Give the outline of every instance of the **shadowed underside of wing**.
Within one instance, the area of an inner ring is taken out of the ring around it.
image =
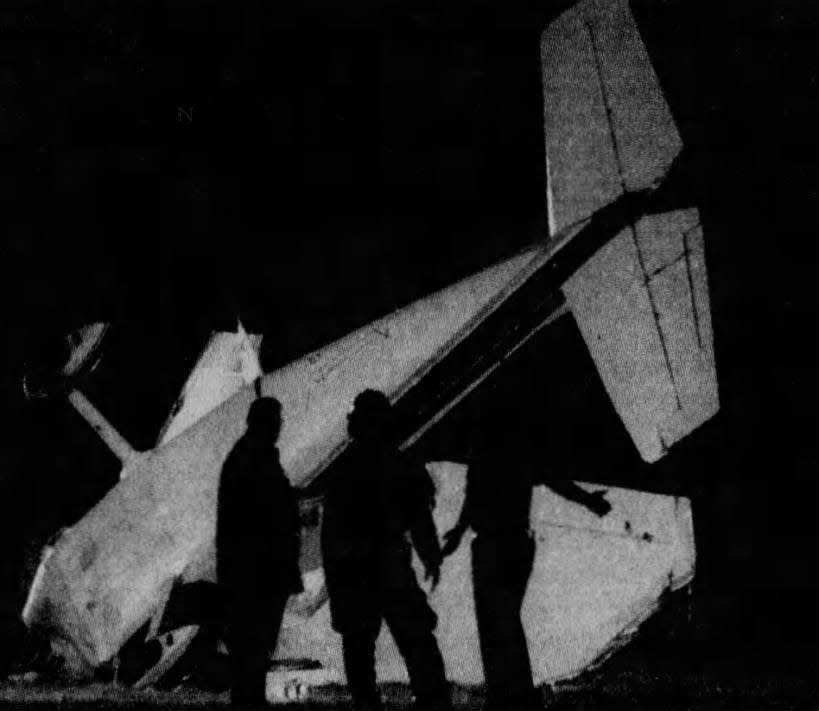
[[[564,284],[564,294],[616,409],[644,460],[652,462],[663,456],[667,448],[714,415],[719,408],[703,238],[698,209],[681,204],[659,214],[634,214],[628,225]],[[550,230],[553,235],[584,221],[625,194],[657,187],[682,149],[682,142],[626,0],[586,0],[565,13],[542,34],[542,48]]]

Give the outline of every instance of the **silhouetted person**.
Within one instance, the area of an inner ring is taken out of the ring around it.
[[[495,710],[542,708],[542,701],[534,685],[527,643],[521,619],[521,609],[535,556],[535,542],[530,526],[531,491],[535,483],[531,464],[497,446],[485,432],[481,443],[469,463],[465,501],[456,526],[444,535],[443,555],[447,556],[456,550],[466,529],[471,528],[476,535],[472,543],[472,563],[474,598],[487,693],[487,708]],[[602,517],[611,509],[601,492],[590,494],[570,482],[546,484],[561,495],[586,506]]]
[[[450,702],[443,661],[433,633],[437,620],[411,566],[411,549],[405,533],[409,532],[434,588],[440,575],[441,552],[431,514],[434,501],[434,485],[423,467],[411,465],[397,450],[391,405],[382,393],[368,389],[356,397],[353,410],[348,417],[348,429],[352,439],[345,471],[336,476],[325,495],[322,537],[323,561],[334,629],[342,635],[345,666],[349,688],[359,709],[381,709],[381,702],[376,685],[374,650],[381,623],[385,620],[406,663],[418,707],[425,709],[449,708]]]
[[[281,405],[274,398],[260,398],[252,403],[247,418],[247,431],[232,449],[223,467],[219,490],[216,537],[217,573],[225,604],[227,641],[231,660],[231,700],[236,705],[253,706],[265,704],[265,681],[269,651],[275,647],[286,601],[290,595],[302,589],[298,564],[299,548],[299,516],[296,496],[281,466],[276,444],[281,424]]]

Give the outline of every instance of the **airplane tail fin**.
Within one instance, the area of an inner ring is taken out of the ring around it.
[[[719,407],[703,237],[698,209],[684,202],[656,214],[633,213],[627,225],[563,285],[564,295],[615,407],[644,460],[652,462],[662,457],[669,447],[715,414]],[[541,38],[544,89],[550,231],[553,235],[581,223],[625,194],[651,189],[664,179],[683,149],[682,142],[626,0],[583,0],[547,27]]]

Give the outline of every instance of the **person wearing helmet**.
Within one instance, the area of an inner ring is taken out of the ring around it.
[[[424,467],[414,466],[399,452],[392,408],[384,393],[368,389],[357,396],[348,419],[348,430],[353,440],[342,470],[336,472],[325,495],[322,540],[323,561],[334,629],[342,635],[345,668],[348,684],[357,708],[370,710],[383,708],[376,684],[374,652],[382,621],[387,624],[406,663],[417,706],[424,709],[449,709],[450,699],[442,657],[433,633],[437,620],[411,566],[411,549],[405,533],[409,534],[434,588],[440,575],[441,552],[431,512],[434,501],[434,486]]]
[[[231,702],[243,707],[264,705],[268,654],[275,647],[287,598],[302,589],[299,567],[299,511],[295,493],[281,466],[276,444],[281,425],[281,404],[273,398],[259,398],[252,403],[247,418],[247,430],[230,452],[223,467],[219,486],[216,534],[217,579],[222,591],[225,608],[226,634],[231,663]]]

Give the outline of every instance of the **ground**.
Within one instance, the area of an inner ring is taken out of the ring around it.
[[[611,710],[670,711],[758,711],[772,709],[784,711],[819,710],[819,682],[815,670],[814,646],[777,643],[769,633],[765,644],[751,643],[746,625],[727,629],[724,635],[706,634],[716,624],[707,620],[696,605],[692,607],[686,594],[677,594],[668,599],[657,614],[645,622],[631,642],[594,668],[573,679],[542,687],[546,711],[607,711]],[[82,686],[54,683],[16,683],[0,680],[0,709],[23,709],[30,711],[93,709],[166,710],[228,708],[228,694],[209,692],[185,684],[171,691],[137,690],[108,683],[93,683]],[[314,689],[308,703],[271,706],[294,711],[352,709],[345,687],[327,686]],[[484,704],[483,688],[452,687],[456,711],[478,711]],[[408,687],[395,684],[381,687],[387,711],[410,708],[411,699]],[[788,624],[781,609],[776,619],[769,618],[760,604],[756,626]],[[728,615],[724,607],[715,614],[722,619]]]
[[[545,708],[554,711],[605,709],[647,709],[659,711],[711,711],[722,710],[753,711],[757,709],[816,709],[810,698],[811,691],[803,681],[796,678],[721,680],[700,675],[660,676],[633,670],[592,676],[575,682],[544,689]],[[168,692],[149,690],[137,691],[108,684],[95,684],[79,687],[49,685],[37,687],[4,683],[0,687],[0,708],[36,710],[55,709],[167,709],[198,709],[227,707],[227,696],[184,687]],[[325,709],[350,709],[349,697],[343,689],[329,688],[317,691],[310,703],[287,705],[292,710]],[[454,692],[456,709],[480,709],[483,702],[482,690],[456,688]],[[409,692],[404,686],[383,688],[388,710],[409,708]]]

